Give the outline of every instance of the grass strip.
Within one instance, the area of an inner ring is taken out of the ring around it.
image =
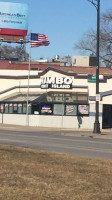
[[[24,148],[0,145],[0,200],[112,200],[112,160],[97,159],[88,157],[82,157],[59,153],[53,152],[52,153]]]

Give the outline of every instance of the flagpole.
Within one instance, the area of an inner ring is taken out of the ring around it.
[[[46,46],[48,46],[50,43],[48,39],[48,36],[43,34],[39,34],[31,33],[30,36],[31,37],[30,40],[29,56],[29,60],[28,71],[28,80],[27,95],[27,100],[26,115],[26,125],[29,126],[29,114],[28,110],[29,111],[28,107],[29,101],[29,91],[30,87],[29,89],[30,79],[30,71],[31,57],[31,47]]]
[[[29,126],[29,111],[28,107],[29,101],[29,91],[30,77],[30,72],[31,58],[31,46],[30,44],[29,51],[29,58],[28,71],[28,82],[27,95],[27,105],[26,118],[26,125]]]

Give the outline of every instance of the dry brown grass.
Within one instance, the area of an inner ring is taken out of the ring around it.
[[[12,147],[0,145],[0,200],[112,200],[112,160],[104,160],[72,156],[65,154],[54,153],[50,153],[28,149],[16,147]]]

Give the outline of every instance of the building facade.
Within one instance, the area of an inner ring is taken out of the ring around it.
[[[64,70],[54,67],[48,67],[45,69],[40,71],[18,70],[0,70],[0,123],[8,124],[25,125],[33,126],[54,127],[62,128],[85,129],[93,129],[95,120],[96,84],[95,74],[91,73],[84,73]],[[107,73],[108,74],[100,74],[100,85],[99,108],[99,117],[101,129],[104,128],[112,128],[112,124],[111,120],[112,116],[112,91],[111,87],[112,83],[112,75]]]

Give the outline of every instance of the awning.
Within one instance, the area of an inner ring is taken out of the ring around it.
[[[61,103],[88,103],[88,92],[65,92],[49,91],[51,92],[41,93],[29,93],[28,98],[28,100],[27,97],[27,93],[17,93],[11,94],[11,95],[0,99],[0,102],[27,102],[27,100],[31,102],[35,104],[36,103],[44,102]]]
[[[0,99],[0,102],[27,102],[27,93],[23,93],[19,92],[21,93],[14,93],[6,97],[6,96]],[[34,100],[39,98],[41,95],[40,93],[29,93],[28,97],[28,101],[30,102],[34,101]]]

